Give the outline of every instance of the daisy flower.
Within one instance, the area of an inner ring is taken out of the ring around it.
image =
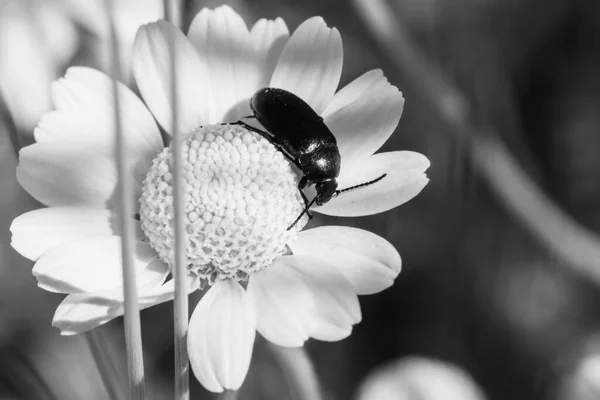
[[[187,37],[164,20],[141,27],[133,45],[133,73],[144,102],[122,84],[119,89],[131,173],[135,176],[139,212],[133,216],[138,227],[135,257],[140,307],[145,308],[173,298],[173,281],[169,279],[173,254],[172,149],[163,143],[157,122],[167,133],[171,126],[169,56],[168,35],[175,35],[175,49],[180,58],[178,65],[179,125],[186,133],[182,145],[184,166],[189,292],[205,287],[206,291],[189,320],[188,349],[193,373],[207,389],[215,392],[240,388],[249,367],[256,331],[275,344],[292,347],[302,346],[309,337],[333,342],[347,337],[361,316],[357,295],[373,294],[391,286],[401,267],[401,259],[394,247],[380,236],[355,228],[328,226],[301,231],[308,219],[305,215],[292,229],[286,230],[305,207],[297,187],[300,175],[270,142],[238,125],[221,125],[250,114],[249,99],[261,87],[279,87],[302,97],[323,119],[336,137],[343,161],[338,181],[341,189],[388,174],[381,182],[343,194],[313,211],[336,216],[370,215],[394,208],[418,194],[427,183],[428,159],[419,153],[402,151],[374,154],[389,137],[399,122],[404,100],[397,88],[389,84],[380,70],[369,71],[336,93],[342,69],[342,44],[339,32],[317,17],[304,21],[291,36],[283,20],[260,20],[249,30],[241,17],[226,5],[215,10],[203,9],[192,22]],[[100,72],[85,68],[72,68],[52,88],[55,110],[44,116],[35,131],[37,143],[21,150],[18,179],[31,195],[49,207],[19,216],[12,225],[12,246],[35,263],[33,271],[42,289],[68,294],[57,310],[52,323],[66,335],[79,333],[101,325],[123,313],[119,230],[114,220],[116,174],[113,156],[113,117],[110,79]]]

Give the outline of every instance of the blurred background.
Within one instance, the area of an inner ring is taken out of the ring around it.
[[[588,250],[578,232],[600,232],[600,2],[594,0],[390,0],[382,3],[392,11],[385,16],[396,24],[387,43],[382,43],[364,8],[345,0],[257,0],[203,1],[185,1],[185,17],[187,24],[200,8],[229,4],[251,25],[260,18],[283,17],[292,31],[307,18],[318,14],[342,32],[345,59],[341,87],[368,70],[381,67],[391,82],[403,91],[406,102],[403,118],[384,150],[415,150],[431,159],[430,182],[421,195],[404,206],[380,215],[353,219],[315,218],[314,224],[346,224],[370,230],[393,242],[403,258],[403,270],[393,287],[377,295],[361,297],[363,320],[348,339],[335,343],[309,342],[307,346],[328,399],[491,399],[587,400],[600,398],[600,270],[600,261],[579,261]],[[11,249],[9,227],[13,217],[40,206],[20,188],[15,178],[16,159],[10,137],[29,144],[39,115],[50,109],[49,82],[63,74],[67,66],[84,65],[107,69],[107,37],[100,0],[0,0],[0,91],[2,95],[0,137],[0,399],[102,399],[107,398],[84,336],[63,337],[50,325],[54,310],[63,297],[38,289],[29,262]],[[172,305],[168,303],[141,312],[149,399],[172,398]],[[258,340],[250,373],[240,393],[239,399],[288,399],[291,395],[281,371],[265,343]],[[130,47],[138,24],[160,18],[161,3],[148,0],[119,0],[123,5],[122,44]],[[111,355],[126,376],[121,319],[98,328]],[[193,381],[192,399],[216,399]],[[531,201],[530,193],[542,190],[544,208]],[[448,388],[440,393],[426,389],[433,382]],[[375,389],[385,383],[393,386],[385,395]],[[561,225],[578,227],[552,236]],[[532,223],[527,207],[536,212]],[[499,164],[508,161],[508,174]],[[528,181],[513,171],[526,172]]]

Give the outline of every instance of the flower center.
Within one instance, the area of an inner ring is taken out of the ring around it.
[[[307,217],[303,217],[292,230],[286,230],[302,211],[305,206],[297,187],[297,177],[282,154],[264,138],[237,125],[208,125],[194,130],[187,136],[182,145],[185,215],[185,225],[187,234],[186,249],[189,273],[198,275],[204,281],[211,285],[220,280],[231,278],[241,281],[246,280],[250,274],[270,265],[273,259],[284,252],[288,243],[296,238],[298,232],[307,223]],[[143,184],[140,213],[142,230],[161,259],[172,267],[174,260],[174,233],[172,151],[172,146],[157,154]]]

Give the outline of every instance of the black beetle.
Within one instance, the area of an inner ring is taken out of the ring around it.
[[[340,170],[341,158],[335,137],[317,113],[304,101],[294,94],[285,90],[276,88],[264,88],[257,91],[250,100],[250,105],[253,115],[245,118],[254,118],[265,128],[266,132],[252,126],[241,120],[235,123],[261,135],[269,141],[303,172],[303,176],[297,186],[305,203],[305,209],[287,229],[291,229],[305,213],[312,217],[308,210],[313,204],[322,205],[343,192],[375,183],[384,178],[386,173],[374,180],[337,191],[337,180]],[[316,194],[315,198],[309,202],[302,190],[311,184],[315,184]]]

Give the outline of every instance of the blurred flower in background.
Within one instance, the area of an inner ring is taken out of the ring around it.
[[[367,377],[358,390],[357,400],[485,400],[486,398],[481,390],[469,375],[457,366],[437,360],[420,357],[407,357],[378,368]]]
[[[58,76],[62,67],[77,52],[78,36],[74,23],[56,1],[21,1],[1,0],[0,5],[0,89],[3,99],[7,104],[18,127],[30,134],[42,114],[52,108],[50,93],[50,82]]]
[[[30,136],[41,115],[52,109],[50,83],[63,73],[65,67],[76,54],[80,45],[92,52],[94,58],[86,58],[86,63],[106,71],[108,67],[108,22],[105,15],[102,0],[53,0],[49,1],[37,0],[0,0],[0,92],[12,115],[18,128],[26,135]],[[164,13],[161,0],[117,0],[116,5],[117,18],[115,22],[126,71],[131,70],[128,66],[135,32],[142,24],[162,18]],[[92,33],[87,37],[82,37],[80,28]]]
[[[592,400],[600,398],[600,338],[596,334],[583,341],[579,353],[571,362],[567,372],[562,379],[557,382],[556,394],[552,400]]]

